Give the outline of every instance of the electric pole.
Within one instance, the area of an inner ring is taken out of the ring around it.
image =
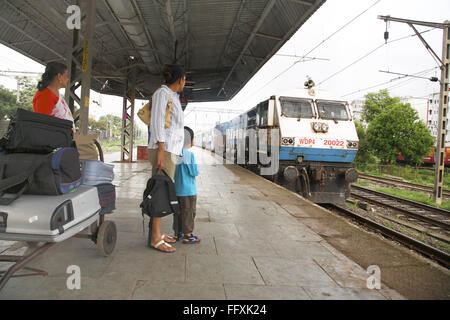
[[[445,161],[445,144],[447,128],[448,96],[450,52],[450,23],[448,20],[443,23],[426,22],[422,21],[404,19],[387,16],[378,16],[378,19],[384,20],[385,22],[390,21],[404,23],[408,24],[414,31],[426,48],[437,62],[438,61],[441,70],[440,87],[440,98],[438,118],[437,143],[435,162],[435,177],[433,194],[435,203],[440,204],[442,203],[443,182]],[[414,25],[417,25],[443,29],[443,37],[442,54],[441,58],[436,54],[417,30]]]

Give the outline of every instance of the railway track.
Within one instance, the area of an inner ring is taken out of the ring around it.
[[[450,211],[438,208],[421,203],[396,197],[388,194],[357,186],[352,186],[351,192],[351,196],[375,205],[391,209],[399,212],[405,215],[410,220],[420,221],[422,225],[428,226],[435,226],[432,229],[440,228],[446,232],[450,231]]]
[[[426,186],[418,184],[408,182],[395,179],[385,178],[387,177],[381,177],[359,173],[359,178],[372,181],[381,183],[392,186],[400,186],[405,187],[412,190],[420,191],[424,191],[428,193],[433,194],[433,187]],[[443,196],[450,198],[450,190],[444,189],[443,192]]]
[[[325,207],[333,209],[365,226],[380,233],[384,236],[392,239],[396,241],[401,243],[409,248],[419,252],[428,257],[438,262],[448,268],[450,268],[450,255],[445,252],[435,248],[401,233],[376,222],[339,205],[334,204],[330,204]]]

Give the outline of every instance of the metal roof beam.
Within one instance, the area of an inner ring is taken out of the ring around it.
[[[263,11],[252,32],[246,43],[239,56],[236,60],[235,63],[232,68],[222,85],[221,88],[217,94],[217,96],[219,95],[221,91],[225,92],[224,89],[226,83],[231,76],[234,71],[241,60],[245,52],[246,51],[256,35],[257,32],[260,28],[265,19],[272,9],[278,0],[270,0],[267,4]]]
[[[172,9],[171,0],[166,0],[166,11],[169,24],[169,26],[170,34],[171,34],[174,41],[178,40],[177,39],[175,31],[174,19]]]
[[[189,69],[189,25],[188,27],[189,17],[187,0],[185,0],[183,1],[185,12],[185,17],[184,15],[185,23],[185,67],[184,65],[186,71],[187,70]]]
[[[313,3],[303,0],[289,0],[292,2],[304,5],[311,6],[313,5]]]
[[[34,42],[40,45],[48,50],[54,54],[59,57],[63,60],[66,58],[51,48],[49,47],[40,40],[33,37],[28,34],[23,30],[12,24],[8,21],[2,17],[0,17],[0,21],[1,21],[17,31],[30,39]]]
[[[256,36],[262,37],[274,40],[281,41],[282,39],[282,38],[275,36],[271,35],[258,32],[257,34],[256,32]]]
[[[243,58],[250,58],[258,60],[264,60],[265,58],[266,57],[261,57],[250,55],[243,55]]]
[[[217,67],[218,69],[221,63],[222,63],[227,51],[231,43],[232,36],[239,20],[244,4],[246,0],[242,0],[240,6],[236,15],[234,19],[232,27],[227,39],[226,43],[221,55],[220,54],[219,61]]]
[[[145,61],[143,57],[144,57],[136,46],[136,43],[131,39],[130,35],[125,28],[128,27],[133,27],[128,25],[124,26],[125,25],[120,25],[120,29],[130,45],[137,50],[139,54],[142,61]],[[121,20],[125,20],[123,18],[119,18],[109,3],[108,0],[103,0],[103,2],[111,15],[119,25],[121,21]],[[125,5],[127,4],[133,6],[133,10],[136,11],[136,8],[134,8],[134,1],[130,2],[132,3],[126,2],[120,3],[114,2],[115,5]],[[146,65],[147,69],[151,72],[150,66]],[[137,17],[140,19],[138,14]]]
[[[60,39],[54,37],[56,36],[52,34],[47,30],[35,22],[34,23],[34,19],[32,19],[22,11],[20,10],[11,3],[9,1],[5,1],[6,4],[17,13],[26,19],[27,23],[31,23],[35,26],[42,30],[43,32],[47,34],[55,40],[61,44],[63,44]],[[23,30],[26,28],[22,28]]]
[[[132,3],[137,13],[139,20],[141,23],[143,27],[146,34],[147,39],[152,49],[155,50],[154,57],[157,63],[161,64],[162,66],[162,61],[160,56],[157,50],[156,51],[156,46],[154,45],[154,41],[148,28],[146,23],[145,22],[141,11],[135,0],[132,0]]]

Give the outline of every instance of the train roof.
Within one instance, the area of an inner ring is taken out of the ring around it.
[[[339,96],[333,93],[323,90],[314,88],[310,89],[302,88],[294,88],[296,89],[291,89],[283,91],[276,95],[277,98],[282,97],[293,97],[309,99],[318,100],[322,100],[343,101],[347,101]]]

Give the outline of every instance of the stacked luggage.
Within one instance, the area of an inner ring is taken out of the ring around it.
[[[57,242],[72,236],[96,221],[101,213],[114,210],[114,205],[109,202],[102,207],[106,200],[100,200],[98,188],[94,188],[91,183],[84,186],[79,154],[73,140],[73,125],[71,121],[29,111],[19,108],[15,116],[11,121],[5,136],[0,141],[0,239],[11,240]],[[110,187],[107,199],[115,198],[115,189],[113,196]],[[105,165],[109,166],[98,161],[88,160]]]

